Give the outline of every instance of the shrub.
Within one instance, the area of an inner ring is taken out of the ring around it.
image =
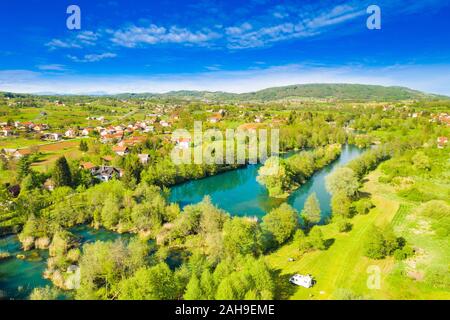
[[[339,219],[338,219],[336,223],[338,231],[341,232],[348,232],[352,229],[352,225],[347,219],[343,218]]]
[[[413,248],[409,246],[406,246],[401,249],[396,249],[394,252],[394,259],[400,261],[405,260],[414,255],[415,252]]]
[[[360,199],[360,200],[354,203],[354,208],[357,214],[364,215],[368,213],[369,213],[370,209],[374,207],[373,203],[368,199]]]

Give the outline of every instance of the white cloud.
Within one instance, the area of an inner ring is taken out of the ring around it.
[[[152,45],[156,44],[165,43],[190,44],[204,44],[221,36],[219,34],[208,29],[204,29],[197,31],[192,31],[186,28],[182,28],[175,26],[168,28],[152,24],[147,27],[139,27],[134,25],[114,31],[111,41],[118,45],[131,48],[144,44]]]
[[[66,69],[64,65],[58,64],[46,64],[44,65],[39,65],[36,67],[40,70],[45,71],[65,71]]]
[[[354,19],[364,14],[366,11],[347,5],[334,6],[331,10],[320,12],[322,11],[304,12],[300,15],[298,20],[291,19],[291,21],[268,26],[264,25],[258,29],[249,29],[242,31],[243,28],[238,27],[228,28],[228,30],[237,30],[241,32],[228,33],[228,47],[232,49],[241,49],[266,46],[276,42],[299,38],[305,38],[314,36],[324,32],[324,28],[335,26]]]
[[[53,39],[49,42],[45,44],[52,49],[56,49],[60,48],[64,49],[71,48],[75,48],[79,49],[83,48],[87,46],[92,46],[96,45],[97,41],[99,38],[100,34],[92,31],[82,31],[73,36],[68,39],[64,40],[58,39]]]
[[[72,56],[74,55],[68,55],[67,57],[72,60],[76,62],[84,62],[82,63],[89,62],[95,62],[110,58],[114,58],[118,55],[114,53],[106,52],[108,53],[94,54],[87,54],[82,57]]]

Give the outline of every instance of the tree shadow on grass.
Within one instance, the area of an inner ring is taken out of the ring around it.
[[[290,298],[296,291],[297,287],[289,282],[289,279],[293,276],[290,274],[285,274],[281,275],[281,269],[278,269],[273,271],[275,282],[275,299],[280,300],[286,300]]]
[[[329,238],[331,239],[328,239],[324,241],[325,249],[326,250],[327,250],[334,244],[335,240],[334,238]]]
[[[362,191],[359,191],[358,193],[359,199],[366,199],[371,197],[371,193]]]

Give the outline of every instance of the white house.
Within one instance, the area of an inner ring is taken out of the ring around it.
[[[46,133],[43,135],[43,139],[48,140],[57,141],[61,140],[61,134],[57,133]]]
[[[93,128],[84,128],[81,133],[83,136],[89,136],[89,135],[93,130]]]
[[[138,154],[138,157],[141,163],[145,165],[146,164],[148,163],[149,158],[149,154]]]
[[[175,146],[180,149],[187,149],[189,148],[191,143],[191,139],[189,138],[181,138],[181,137],[176,140],[177,145]]]
[[[77,134],[76,130],[72,129],[70,129],[66,131],[64,135],[66,136],[64,137],[73,138],[77,136]]]
[[[122,174],[120,170],[116,168],[107,166],[103,166],[99,167],[96,167],[91,169],[91,174],[96,178],[102,181],[108,181],[114,178],[122,177],[121,176]]]

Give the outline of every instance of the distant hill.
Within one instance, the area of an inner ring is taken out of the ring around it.
[[[234,102],[255,101],[259,102],[266,101],[289,100],[300,99],[327,99],[345,101],[386,101],[417,100],[450,99],[450,97],[440,95],[430,94],[404,87],[394,86],[389,86],[354,84],[301,84],[287,86],[268,88],[254,92],[238,94],[225,92],[195,91],[184,90],[178,91],[173,91],[161,94],[153,93],[126,93],[114,95],[108,95],[104,92],[94,92],[82,94],[86,96],[105,96],[123,99],[130,98],[177,99],[204,100],[230,102]],[[0,93],[0,95],[13,97],[24,96],[30,96],[11,93]],[[62,96],[62,95],[47,93],[40,93],[53,96]],[[67,96],[77,96],[75,95],[64,95]]]
[[[153,94],[149,93],[135,94],[125,94],[117,95],[123,98],[129,97],[168,98],[193,99],[231,101],[270,101],[281,100],[304,99],[327,99],[357,101],[390,101],[411,100],[434,99],[450,99],[449,97],[445,96],[424,93],[420,91],[410,89],[405,87],[391,86],[390,87],[375,85],[349,84],[303,84],[299,85],[294,85],[269,88],[254,92],[238,94],[223,92],[195,91],[174,91],[162,94]]]

